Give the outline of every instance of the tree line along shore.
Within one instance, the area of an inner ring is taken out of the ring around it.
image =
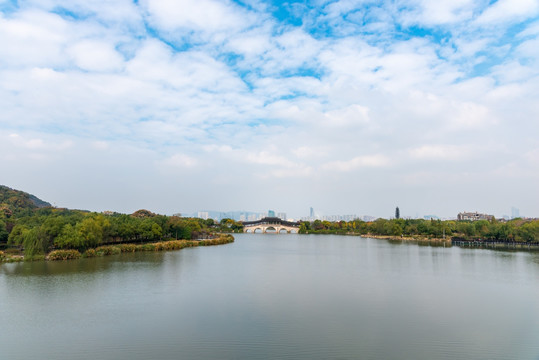
[[[32,195],[0,185],[0,261],[9,261],[41,259],[56,259],[97,256],[130,251],[154,251],[174,249],[193,246],[227,243],[233,241],[233,237],[221,234],[243,232],[243,224],[232,219],[225,219],[217,223],[213,219],[187,218],[154,214],[147,210],[139,210],[131,214],[125,214],[109,212],[103,213],[56,208]],[[503,222],[494,219],[474,221],[449,221],[414,219],[379,219],[369,222],[358,220],[332,222],[319,220],[300,222],[299,234],[342,234],[380,237],[392,239],[431,240],[436,239],[487,240],[528,244],[539,243],[539,220],[519,219]]]
[[[0,261],[14,261],[47,259],[52,260],[109,255],[124,252],[174,250],[187,247],[225,244],[235,240],[231,235],[222,234],[233,230],[229,224],[217,224],[212,220],[159,215],[146,210],[139,210],[129,215],[111,212],[102,213],[56,208],[32,195],[0,185]]]
[[[0,240],[4,240],[4,249],[0,256],[3,261],[15,261],[21,259],[31,260],[46,259],[51,260],[108,255],[113,253],[143,251],[177,250],[186,247],[213,245],[228,243],[234,241],[232,236],[220,233],[222,229],[211,221],[193,218],[158,215],[145,210],[140,210],[130,215],[116,213],[106,214],[48,207],[34,210],[32,213],[8,218],[7,225]]]
[[[111,245],[104,245],[94,248],[88,248],[82,252],[76,249],[61,249],[53,250],[46,254],[40,253],[32,255],[23,255],[19,253],[0,251],[0,262],[11,262],[28,261],[47,260],[51,261],[98,257],[126,253],[156,251],[165,251],[178,250],[189,247],[208,246],[226,244],[230,243],[234,241],[234,236],[227,234],[223,234],[212,239],[199,240],[195,241],[191,240],[171,240],[138,244],[130,243]]]
[[[301,222],[299,233],[324,234],[352,234],[393,239],[430,240],[443,240],[460,239],[472,241],[477,240],[487,240],[505,242],[528,243],[539,243],[539,220],[533,219],[515,219],[508,221],[488,220],[468,221],[444,220],[404,219],[379,219],[369,222],[365,222],[360,220],[333,222],[317,220],[310,222]]]

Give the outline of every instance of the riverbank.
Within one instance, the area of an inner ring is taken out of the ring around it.
[[[442,238],[438,238],[426,236],[417,235],[413,236],[398,236],[376,235],[372,235],[368,234],[366,235],[361,235],[359,236],[365,237],[388,240],[407,241],[425,241],[446,242],[451,243],[451,239],[450,237]]]
[[[487,240],[481,241],[475,240],[456,239],[452,237],[438,238],[423,236],[391,236],[369,235],[362,235],[360,236],[378,239],[401,242],[413,242],[421,245],[436,246],[454,246],[470,248],[478,248],[487,249],[504,250],[539,251],[539,243],[517,242],[510,242]]]
[[[26,257],[20,254],[0,251],[0,262],[42,261],[52,261],[76,259],[90,257],[98,257],[130,252],[153,251],[167,251],[178,250],[189,247],[206,246],[220,245],[234,242],[234,236],[227,234],[221,234],[218,238],[203,240],[171,240],[158,242],[139,244],[132,244],[132,243],[112,245],[106,245],[88,249],[82,253],[77,250],[54,250],[46,255],[36,255],[32,257]]]

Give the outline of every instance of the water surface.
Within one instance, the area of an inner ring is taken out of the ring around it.
[[[166,253],[139,253],[63,262],[0,264],[0,359],[23,359],[348,359],[539,359],[539,254],[535,253],[421,246],[366,238],[324,235],[239,234],[235,243],[221,246],[191,248]]]

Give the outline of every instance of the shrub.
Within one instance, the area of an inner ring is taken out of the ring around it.
[[[230,243],[234,242],[234,237],[231,235],[223,235],[218,238],[214,239],[203,240],[199,241],[199,246],[204,246],[217,245]]]
[[[98,256],[98,255],[95,249],[91,248],[92,249],[87,249],[82,256],[86,258],[94,257]]]
[[[38,255],[26,256],[24,257],[24,261],[40,261],[45,260],[45,255],[40,254],[36,254]]]
[[[103,256],[119,254],[121,253],[121,251],[120,247],[111,245],[107,246],[101,246],[95,249],[97,253],[99,256]]]
[[[77,259],[81,257],[81,255],[79,251],[75,250],[56,250],[49,253],[49,254],[47,258],[53,261],[58,260],[62,260]]]
[[[137,248],[138,251],[155,251],[155,244],[150,244],[152,243],[148,244],[138,245]]]
[[[137,250],[137,246],[134,244],[121,244],[117,246],[120,248],[121,253],[130,252],[134,252]]]
[[[5,256],[12,255],[20,255],[21,253],[21,251],[17,248],[9,248],[5,250],[4,253]]]
[[[154,250],[156,251],[160,251],[165,250],[165,244],[161,242],[156,242],[158,243],[154,243]]]

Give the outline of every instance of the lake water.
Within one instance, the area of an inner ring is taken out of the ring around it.
[[[157,253],[138,253],[73,261],[0,264],[0,359],[467,359],[539,359],[539,253],[423,246],[357,237],[285,234],[238,234],[234,244]]]

